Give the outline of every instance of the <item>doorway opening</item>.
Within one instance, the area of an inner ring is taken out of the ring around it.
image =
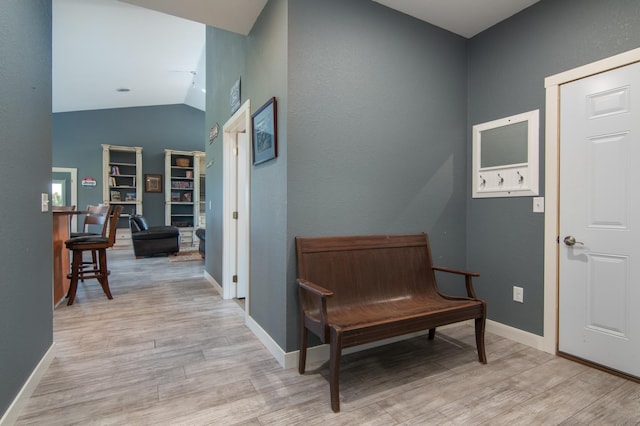
[[[76,209],[79,209],[77,197],[77,168],[52,167],[51,203],[52,206],[76,206]],[[77,219],[76,215],[73,215],[71,221],[71,232],[77,232]]]
[[[223,126],[223,267],[222,275],[223,299],[245,299],[245,315],[249,314],[249,227],[250,223],[249,212],[250,188],[251,127],[250,102],[248,99],[233,116]]]

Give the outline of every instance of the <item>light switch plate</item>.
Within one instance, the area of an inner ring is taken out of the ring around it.
[[[513,301],[521,303],[524,303],[523,298],[523,288],[518,286],[514,286],[513,289]]]
[[[538,213],[543,213],[544,211],[544,197],[533,197],[533,212]]]
[[[48,212],[49,210],[49,194],[47,193],[41,193],[41,212]]]

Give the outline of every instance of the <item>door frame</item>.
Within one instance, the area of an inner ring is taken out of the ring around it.
[[[71,205],[75,205],[77,210],[81,210],[77,204],[78,203],[77,196],[78,198],[77,176],[77,168],[52,167],[52,173],[69,173],[71,177],[71,182],[70,186],[71,190]],[[73,215],[71,221],[71,232],[77,232],[77,215]]]
[[[640,47],[605,59],[582,66],[545,78],[546,101],[545,130],[545,199],[546,209],[544,231],[544,309],[543,350],[550,353],[558,353],[558,303],[559,281],[559,204],[560,198],[559,183],[560,163],[559,159],[560,137],[560,86],[570,82],[634,63],[640,62]]]
[[[234,272],[246,277],[247,287],[247,294],[245,302],[245,313],[249,314],[249,289],[250,285],[249,264],[250,245],[249,236],[249,209],[251,132],[250,100],[247,100],[240,108],[223,126],[223,240],[222,283],[224,299],[232,299],[237,295],[232,281]],[[234,150],[237,133],[247,133],[246,144],[249,145],[238,150],[238,161],[244,162],[236,168],[235,163],[236,152]],[[238,207],[238,219],[234,220],[232,216],[236,202]],[[246,231],[234,233],[234,222],[237,222],[238,228],[243,227]],[[235,253],[242,261],[237,260],[231,253]],[[237,189],[239,196],[235,193],[235,187]],[[237,247],[236,246],[236,235],[238,236]]]

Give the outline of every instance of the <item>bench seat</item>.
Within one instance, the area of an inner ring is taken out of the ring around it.
[[[425,297],[409,297],[403,300],[387,301],[382,301],[333,309],[328,308],[327,313],[328,322],[332,326],[344,329],[396,321],[406,318],[411,319],[422,317],[437,317],[440,313],[443,317],[454,308],[456,317],[461,314],[460,309],[468,309],[470,319],[481,313],[481,307],[473,301],[463,300],[449,300],[442,298],[438,300]],[[320,310],[311,310],[305,313],[310,320],[320,322]]]

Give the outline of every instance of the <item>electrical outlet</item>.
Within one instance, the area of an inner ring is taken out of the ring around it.
[[[516,302],[523,303],[523,294],[524,292],[522,287],[514,286],[513,287],[513,300]]]
[[[543,213],[544,211],[544,197],[534,197],[533,200],[533,212],[536,213]]]

